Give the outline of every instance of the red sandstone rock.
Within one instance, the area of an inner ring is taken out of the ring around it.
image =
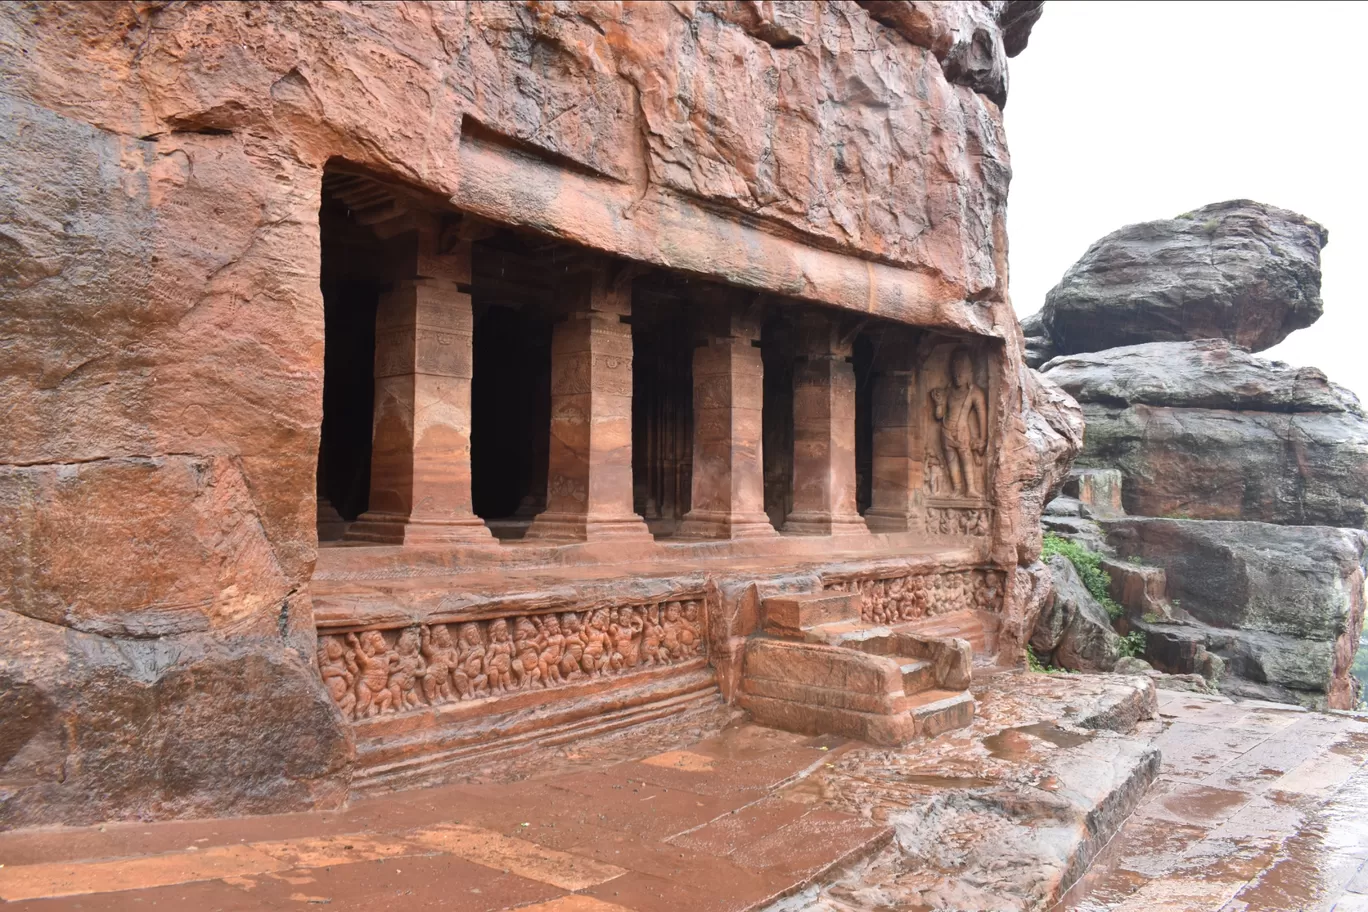
[[[417,342],[463,335],[465,326],[401,320],[416,346],[375,413],[379,456],[377,525],[403,527],[404,548],[340,547],[317,567],[317,483],[325,341],[321,206],[340,206],[358,226],[368,205],[451,217],[437,248],[397,253],[403,217],[369,223],[385,255],[344,257],[343,270],[384,266],[383,282],[434,282],[453,308],[479,279],[441,259],[500,230],[531,231],[542,243],[766,296],[766,307],[823,313],[843,334],[901,322],[918,328],[919,418],[903,416],[926,475],[903,463],[890,468],[935,501],[889,539],[859,532],[853,417],[834,396],[807,414],[841,433],[805,462],[819,524],[857,526],[847,545],[876,581],[925,577],[986,644],[1003,631],[1002,660],[1019,659],[1024,619],[1039,602],[1038,513],[1080,442],[1072,403],[1021,369],[1020,333],[1006,295],[1005,200],[1010,171],[1001,120],[1001,50],[1020,49],[1032,4],[935,6],[952,24],[926,49],[850,2],[787,4],[161,5],[11,4],[0,7],[0,160],[11,192],[0,203],[5,423],[0,455],[0,618],[17,633],[3,638],[4,709],[0,825],[288,809],[341,802],[355,771],[345,701],[373,676],[377,764],[416,764],[488,739],[479,725],[518,719],[526,735],[611,713],[615,724],[735,690],[762,585],[820,591],[835,564],[825,537],[662,546],[649,541],[633,505],[624,314],[582,295],[568,308],[567,271],[538,263],[517,278],[580,320],[581,338],[561,323],[551,366],[592,365],[587,391],[554,375],[558,407],[586,407],[602,436],[563,411],[546,419],[566,433],[544,458],[566,482],[543,504],[547,543],[497,549],[475,526],[463,494],[470,375],[458,358],[430,373]],[[424,681],[443,646],[434,629],[480,623],[480,675],[492,673],[521,708],[464,700]],[[413,548],[409,528],[435,512],[445,528],[473,530],[484,542]],[[323,183],[328,172],[381,178],[394,197],[372,202]],[[937,488],[931,460],[961,459],[980,488]],[[976,418],[930,417],[932,388],[977,404]],[[838,344],[805,377],[827,371],[826,392],[843,391],[850,369]],[[756,524],[754,492],[699,509]],[[704,605],[648,633],[651,607]],[[348,644],[341,657],[314,665],[319,632]],[[591,631],[552,632],[546,616],[569,611]],[[559,687],[583,688],[581,703],[558,702]],[[756,436],[738,425],[729,435],[738,451]],[[648,640],[669,660],[645,665]],[[973,370],[954,380],[962,350]],[[592,542],[602,529],[632,534]]]

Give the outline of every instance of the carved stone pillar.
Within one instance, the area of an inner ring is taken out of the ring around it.
[[[872,386],[873,443],[871,505],[864,517],[871,531],[882,532],[920,531],[923,524],[920,514],[923,483],[922,443],[919,428],[915,339],[902,331],[885,331],[877,337]]]
[[[643,519],[633,511],[631,419],[633,349],[631,329],[622,319],[631,314],[630,274],[607,263],[591,263],[570,274],[564,283],[568,316],[554,327],[551,348],[551,411],[546,508],[531,524],[524,540],[558,541],[649,540],[653,539]]]
[[[439,222],[434,218],[419,218],[416,230],[398,239],[397,276],[393,289],[380,298],[376,320],[375,387],[369,508],[347,531],[346,539],[393,544],[460,542],[493,542],[490,532],[472,510],[470,449],[473,318],[470,296],[461,289],[470,282],[470,244],[463,241],[444,247]]]
[[[855,454],[855,381],[850,338],[843,337],[834,319],[816,312],[803,315],[798,325],[799,354],[794,373],[794,429],[793,508],[784,525],[784,532],[835,535],[867,532],[867,526],[858,512]]]
[[[726,290],[716,289],[717,300],[701,302],[703,344],[693,349],[693,427],[691,508],[676,534],[681,538],[725,539],[776,535],[764,510],[764,479],[762,453],[763,366],[759,347],[760,325],[758,306],[747,307]]]

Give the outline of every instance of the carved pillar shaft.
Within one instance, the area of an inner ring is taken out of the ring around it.
[[[760,350],[754,343],[759,339],[759,319],[754,315],[748,317],[733,306],[724,303],[720,314],[693,355],[693,427],[691,505],[678,534],[684,538],[734,538],[776,535],[764,510],[764,480],[762,454],[763,367]]]
[[[470,445],[473,320],[470,296],[462,291],[456,280],[469,276],[470,244],[460,244],[452,251],[440,254],[436,224],[423,223],[408,238],[398,266],[404,274],[380,300],[376,318],[375,391],[369,509],[346,531],[348,540],[401,544],[432,542],[492,542],[489,531],[471,509]]]
[[[644,521],[633,510],[631,421],[633,336],[623,317],[630,315],[630,282],[608,265],[598,265],[568,277],[566,305],[570,313],[553,330],[551,357],[551,413],[546,508],[531,524],[525,540],[588,541],[607,539],[652,540]]]
[[[834,323],[825,315],[813,313],[801,321],[799,359],[794,372],[794,431],[793,508],[784,525],[784,532],[833,535],[866,532],[867,528],[857,509],[855,450],[855,380],[849,341],[841,338]]]

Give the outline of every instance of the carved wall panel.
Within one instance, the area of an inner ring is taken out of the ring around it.
[[[926,517],[926,530],[929,535],[986,537],[991,534],[992,516],[992,509],[985,507],[939,506],[933,505],[928,507]]]
[[[925,422],[923,438],[926,442],[924,477],[928,502],[933,505],[946,501],[986,505],[991,479],[992,448],[990,444],[995,424],[992,413],[992,362],[984,348],[979,345],[940,342],[930,346],[923,361],[921,387],[926,398],[922,411]]]
[[[825,591],[861,592],[861,617],[864,622],[875,624],[893,624],[966,610],[999,612],[1002,606],[1003,580],[1000,571],[975,569],[942,573],[930,573],[878,578],[860,578],[827,581]]]
[[[325,686],[347,719],[358,720],[453,702],[494,698],[515,692],[554,688],[577,682],[626,674],[635,670],[676,664],[705,655],[703,601],[678,600],[658,603],[416,626],[393,630],[371,630],[319,636],[318,663]]]

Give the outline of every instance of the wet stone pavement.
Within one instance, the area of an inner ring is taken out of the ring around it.
[[[1303,910],[1368,910],[1368,722],[1189,694],[1155,693],[1147,678],[1006,673],[976,682],[977,716],[972,726],[897,751],[764,729],[724,713],[704,724],[678,725],[526,757],[458,784],[365,799],[335,812],[0,833],[0,907],[31,912],[82,910],[444,909],[459,912],[685,912],[909,910]],[[1055,903],[1095,857],[1093,868],[1059,904]]]
[[[20,832],[0,835],[0,897],[18,911],[188,909],[200,912],[327,907],[331,909],[580,912],[737,910],[754,907],[796,889],[853,854],[864,854],[890,837],[886,825],[774,797],[773,791],[808,774],[848,747],[840,740],[797,736],[745,724],[734,724],[696,743],[633,760],[565,769],[544,778],[436,787],[356,802],[344,811],[263,817]]]
[[[1180,693],[1160,692],[1160,724],[1149,729],[1163,756],[1162,773],[1139,807],[1061,906],[1074,912],[1368,912],[1368,721],[1344,715],[1310,713],[1283,706]]]

